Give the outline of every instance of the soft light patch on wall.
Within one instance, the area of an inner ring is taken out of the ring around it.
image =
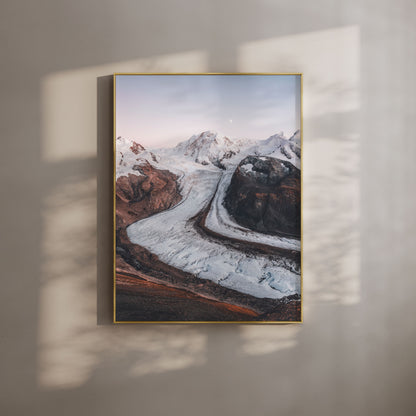
[[[207,70],[207,60],[206,53],[202,51],[189,51],[181,53],[156,56],[144,59],[139,59],[55,73],[49,75],[44,78],[41,86],[42,90],[42,155],[45,160],[52,161],[63,160],[73,158],[84,158],[96,156],[97,124],[97,77],[108,75],[119,72],[202,72]]]
[[[43,389],[72,389],[87,383],[103,366],[110,367],[113,378],[136,377],[141,375],[181,369],[203,363],[205,359],[205,335],[195,328],[161,327],[144,327],[139,331],[133,326],[97,326],[97,189],[96,176],[97,136],[97,77],[109,75],[116,72],[202,72],[207,70],[206,54],[200,50],[135,60],[50,74],[42,81],[42,155],[46,171],[59,172],[43,201],[42,214],[42,278],[39,298],[38,383]]]

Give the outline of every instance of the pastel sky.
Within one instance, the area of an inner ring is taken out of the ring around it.
[[[242,138],[263,139],[282,131],[289,137],[300,127],[300,75],[295,75],[116,75],[116,136],[134,139],[147,148],[162,147],[171,147],[195,134],[208,130],[218,131],[232,138]]]

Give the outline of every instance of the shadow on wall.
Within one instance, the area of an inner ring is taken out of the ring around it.
[[[358,157],[359,135],[357,123],[359,68],[359,32],[356,26],[244,43],[237,50],[237,70],[243,72],[304,72],[303,197],[303,235],[304,325],[257,326],[241,325],[230,326],[138,325],[112,326],[112,202],[112,78],[107,75],[113,72],[207,72],[208,55],[203,51],[193,51],[52,74],[44,79],[42,85],[43,131],[43,160],[54,173],[49,192],[43,202],[43,265],[40,297],[38,383],[42,390],[66,389],[71,390],[109,373],[126,381],[145,375],[187,370],[190,375],[203,370],[207,375],[205,383],[212,382],[215,370],[228,367],[231,381],[240,376],[249,379],[249,371],[261,368],[265,378],[279,386],[280,392],[295,403],[298,391],[305,393],[313,377],[331,377],[319,360],[303,362],[303,375],[286,380],[278,375],[287,373],[289,362],[295,362],[302,351],[316,352],[307,349],[309,336],[320,336],[321,308],[330,308],[333,316],[342,315],[344,309],[359,303],[359,233],[358,229],[359,163]],[[69,175],[64,167],[69,164],[79,166],[78,173]],[[273,386],[264,386],[263,395],[273,395]],[[240,404],[251,409],[249,398],[242,398]],[[203,400],[198,392],[194,399]],[[248,382],[255,389],[254,380]]]

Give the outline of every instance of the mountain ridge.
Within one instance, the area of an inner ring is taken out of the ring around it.
[[[227,169],[230,165],[236,166],[240,160],[251,154],[257,156],[268,156],[288,161],[298,168],[300,167],[300,130],[296,131],[290,138],[286,138],[283,133],[274,134],[263,140],[256,140],[244,138],[233,138],[213,130],[207,130],[198,134],[193,135],[188,139],[181,142],[172,148],[156,149],[148,150],[136,140],[121,137],[117,137],[116,154],[118,170],[123,173],[118,174],[118,177],[125,174],[124,169],[146,160],[151,163],[159,163],[162,155],[183,158],[204,166],[212,165],[223,170]]]

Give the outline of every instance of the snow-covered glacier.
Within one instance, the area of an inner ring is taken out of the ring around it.
[[[298,251],[300,250],[300,239],[289,238],[263,234],[253,231],[238,224],[234,221],[225,208],[223,204],[225,194],[230,184],[233,173],[233,169],[223,173],[218,183],[218,186],[205,222],[205,226],[210,230],[228,237],[246,241],[248,242],[264,244],[279,248]]]
[[[214,194],[221,173],[208,170],[201,169],[184,176],[182,185],[184,194],[182,201],[173,208],[137,222],[127,228],[128,237],[134,243],[142,246],[158,256],[161,261],[202,278],[214,281],[226,287],[259,297],[279,298],[300,292],[300,280],[299,275],[296,271],[287,269],[284,261],[254,254],[250,255],[235,249],[231,249],[218,242],[202,237],[189,220],[208,204]]]
[[[167,210],[136,222],[127,228],[127,234],[132,243],[140,245],[158,256],[161,261],[201,278],[211,280],[225,287],[262,298],[281,298],[289,295],[300,294],[301,284],[299,265],[277,256],[263,255],[235,249],[198,232],[192,219],[203,210],[210,208],[206,218],[205,227],[219,234],[250,243],[260,243],[274,247],[297,251],[301,250],[299,239],[286,238],[258,233],[238,225],[230,216],[222,203],[233,173],[239,162],[248,154],[273,155],[299,165],[295,140],[276,135],[266,140],[256,142],[251,140],[226,140],[218,138],[216,133],[207,132],[196,136],[172,149],[154,149],[129,158],[139,164],[142,157],[161,169],[168,169],[178,175],[181,189],[182,199],[177,205]],[[202,145],[198,147],[198,138]]]

